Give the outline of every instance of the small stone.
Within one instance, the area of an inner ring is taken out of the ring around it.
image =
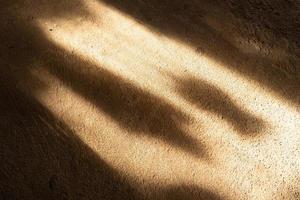
[[[58,176],[54,175],[50,177],[49,182],[49,187],[52,192],[56,187],[57,183],[57,177]]]

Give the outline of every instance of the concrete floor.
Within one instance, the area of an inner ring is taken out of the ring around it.
[[[165,200],[220,199],[224,200],[255,199],[300,199],[300,69],[300,2],[283,0],[251,1],[192,0],[188,1],[146,0],[11,0],[1,1],[0,14],[0,140],[0,199],[149,199]]]

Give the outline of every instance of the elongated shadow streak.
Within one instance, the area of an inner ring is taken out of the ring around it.
[[[68,199],[93,199],[132,200],[155,199],[159,200],[194,199],[220,199],[218,195],[213,192],[194,186],[189,186],[181,185],[157,188],[153,186],[147,188],[147,192],[152,194],[151,198],[147,198],[146,195],[141,193],[134,188],[131,180],[125,177],[106,163],[103,159],[85,144],[76,135],[68,126],[54,116],[47,108],[40,104],[37,100],[17,89],[13,83],[1,74],[0,77],[6,83],[0,85],[0,136],[1,140],[0,147],[0,157],[1,161],[0,170],[0,199],[6,200],[15,199],[59,199],[63,200]]]
[[[30,87],[26,87],[27,93],[34,93],[44,89],[47,85],[43,85],[36,76],[32,76],[31,71],[35,66],[32,64],[37,63],[56,76],[65,84],[81,96],[112,117],[112,119],[130,133],[145,134],[156,139],[161,140],[190,154],[199,157],[206,155],[202,148],[202,144],[188,134],[183,130],[182,125],[188,121],[188,117],[173,105],[158,97],[137,87],[132,83],[122,78],[115,75],[107,70],[101,69],[94,64],[92,64],[56,45],[32,22],[28,23],[17,19],[12,15],[7,15],[8,21],[14,21],[10,25],[0,23],[1,27],[5,28],[5,31],[0,34],[0,39],[2,39],[4,44],[1,48],[4,59],[0,60],[4,62],[0,70],[13,80],[20,85],[30,82]]]
[[[128,179],[124,177],[117,171],[112,168],[85,144],[76,135],[68,126],[58,119],[45,107],[33,98],[16,89],[13,84],[7,84],[12,80],[8,80],[1,74],[0,76],[1,80],[6,80],[5,83],[0,85],[0,158],[1,162],[0,169],[0,199],[6,200],[15,199],[59,199],[63,200],[68,199],[113,199],[117,200],[130,199],[142,199],[142,195],[135,190]]]
[[[177,185],[169,186],[165,188],[159,193],[159,197],[156,199],[163,200],[211,200],[218,200],[225,199],[220,196],[220,195],[216,193],[199,187],[195,185],[188,185],[180,184],[182,185]]]
[[[265,127],[265,122],[261,119],[248,112],[237,106],[229,96],[220,89],[205,81],[191,78],[192,79],[188,79],[178,80],[178,89],[180,94],[185,98],[192,103],[196,105],[201,109],[206,110],[219,116],[224,119],[234,127],[238,133],[248,136],[257,136]]]
[[[193,0],[189,1],[173,0],[149,0],[145,1],[135,0],[99,0],[122,11],[134,17],[137,21],[146,26],[168,36],[179,40],[194,48],[200,55],[204,55],[222,63],[224,67],[231,69],[243,76],[257,81],[262,87],[266,86],[273,90],[279,96],[294,103],[300,104],[300,77],[299,68],[300,58],[299,53],[300,42],[299,31],[300,19],[299,15],[300,3],[297,1],[291,1],[279,0],[273,3],[273,1],[241,1],[235,0],[229,1]],[[259,50],[253,54],[248,52],[249,46],[252,42],[259,45]],[[276,52],[285,52],[289,55],[284,57],[284,53],[279,54]],[[289,41],[283,45],[281,41]],[[263,52],[268,52],[269,57]]]
[[[31,70],[35,63],[45,66],[56,53],[48,54],[50,50],[59,50],[62,55],[52,62],[59,65],[55,67],[50,64],[47,69],[63,78],[59,71],[64,69],[72,74],[70,66],[62,69],[58,67],[66,63],[65,51],[56,47],[31,21],[32,15],[29,21],[19,18],[18,13],[3,6],[0,15],[4,18],[0,22],[1,31],[0,36],[1,43],[0,50],[0,140],[0,199],[84,199],[112,199],[116,200],[127,199],[145,199],[133,186],[132,181],[121,174],[110,166],[81,140],[67,125],[56,117],[45,106],[41,104],[33,97],[35,93],[46,88],[48,83],[43,83],[37,78],[31,74]],[[149,107],[146,111],[152,106],[157,112],[167,116],[172,122],[161,129],[165,130],[177,120],[171,120],[172,113],[178,114],[175,108],[146,92],[140,92],[135,86],[131,97],[144,97],[133,105],[145,104]],[[78,81],[88,81],[88,84],[81,83],[85,86],[90,86],[92,80],[97,82],[99,78],[89,79],[75,79],[88,72],[81,73],[75,70],[74,77],[62,79],[64,83],[69,85],[76,84],[72,88],[80,94],[91,95],[96,87],[86,88],[78,86]],[[102,90],[110,93],[112,89],[121,89],[114,85],[114,81],[118,80],[117,85],[124,83],[126,88],[131,86],[124,79],[120,82],[118,78],[109,72],[99,71],[97,75],[103,73],[101,84],[109,89]],[[41,13],[45,14],[45,18],[56,17],[58,1],[45,2],[45,8]],[[110,111],[125,105],[121,101],[119,105],[107,105],[111,99],[100,100],[96,100],[104,103],[103,110]],[[109,114],[115,118],[126,116],[126,111],[135,107],[125,106],[125,110]],[[128,99],[115,94],[110,94],[114,103],[118,103],[118,96],[121,100]],[[64,7],[60,11],[59,16],[68,16],[69,10]],[[151,116],[154,120],[150,120],[149,124],[161,123],[165,121]],[[74,61],[86,66],[86,63],[77,57]],[[19,1],[5,1],[13,7],[15,2],[23,4]],[[139,112],[133,112],[147,115],[142,108],[138,108]],[[51,12],[46,9],[50,5],[55,12]],[[169,130],[180,129],[178,124]],[[113,87],[105,81],[111,79]],[[33,88],[27,87],[28,78],[30,83]],[[157,127],[152,127],[152,132],[156,131]],[[85,98],[90,100],[94,97],[89,96]],[[132,128],[137,130],[145,128],[141,126],[140,128]],[[171,135],[166,141],[172,140]],[[45,54],[47,59],[41,59]],[[75,64],[78,70],[82,69]],[[97,94],[96,97],[105,97]],[[183,136],[185,141],[190,141]],[[145,123],[149,122],[144,118]],[[89,90],[84,93],[84,89]],[[162,107],[162,111],[157,110]],[[197,188],[200,192],[202,188]],[[162,133],[160,128],[158,132]]]
[[[203,156],[206,154],[202,150],[202,145],[184,131],[181,127],[183,124],[188,122],[188,117],[182,112],[175,107],[164,100],[144,90],[139,88],[129,81],[113,74],[107,70],[83,60],[75,56],[69,54],[62,49],[56,51],[62,55],[46,55],[52,56],[50,61],[46,66],[47,70],[56,76],[74,91],[95,105],[101,110],[108,114],[120,125],[131,133],[146,134],[156,139],[160,139],[193,155],[198,156]]]

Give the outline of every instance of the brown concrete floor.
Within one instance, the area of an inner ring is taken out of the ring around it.
[[[59,0],[12,0],[1,2],[0,13],[0,139],[0,199],[189,199],[299,199],[300,157],[300,67],[300,1],[245,1],[193,0],[189,1],[143,0]]]

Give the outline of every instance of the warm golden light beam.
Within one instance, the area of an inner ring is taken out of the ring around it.
[[[201,143],[209,158],[195,157],[173,145],[146,134],[132,134],[132,132],[143,132],[143,130],[132,130],[124,128],[112,114],[98,108],[92,98],[87,98],[87,92],[72,88],[72,84],[85,85],[84,79],[69,79],[65,81],[57,74],[52,73],[53,68],[37,63],[31,72],[49,87],[36,93],[36,98],[73,129],[80,138],[116,170],[135,180],[140,190],[145,190],[152,185],[195,185],[216,192],[229,199],[271,199],[276,196],[278,190],[292,184],[295,176],[299,176],[300,140],[299,136],[300,117],[295,104],[290,103],[279,97],[273,91],[254,80],[228,68],[224,64],[196,52],[185,44],[151,30],[123,13],[97,1],[85,1],[86,6],[91,12],[92,18],[77,20],[69,18],[38,19],[38,26],[51,42],[63,52],[50,53],[55,60],[57,55],[65,57],[67,65],[76,66],[75,62],[92,63],[93,68],[86,64],[83,71],[97,71],[94,85],[105,82],[109,73],[113,77],[120,77],[123,83],[129,83],[141,93],[143,98],[154,98],[166,103],[161,105],[161,109],[170,104],[189,118],[188,122],[182,122],[175,116],[165,116],[176,123],[185,133]],[[239,118],[247,120],[257,118],[264,122],[265,126],[252,137],[243,135],[243,126],[250,126],[246,123],[238,122]],[[121,100],[119,105],[114,106],[123,114],[117,115],[123,117],[130,114],[122,105]],[[67,71],[67,66],[54,64],[56,68]],[[198,97],[199,93],[209,94],[214,96]],[[191,90],[198,89],[194,99]],[[95,87],[82,87],[89,91]],[[184,82],[190,91],[185,91]],[[96,95],[102,92],[92,90]],[[148,113],[136,117],[146,117]],[[241,123],[240,128],[233,123]],[[113,84],[119,81],[115,78]],[[108,72],[101,76],[101,72]],[[175,133],[169,131],[170,136]]]

